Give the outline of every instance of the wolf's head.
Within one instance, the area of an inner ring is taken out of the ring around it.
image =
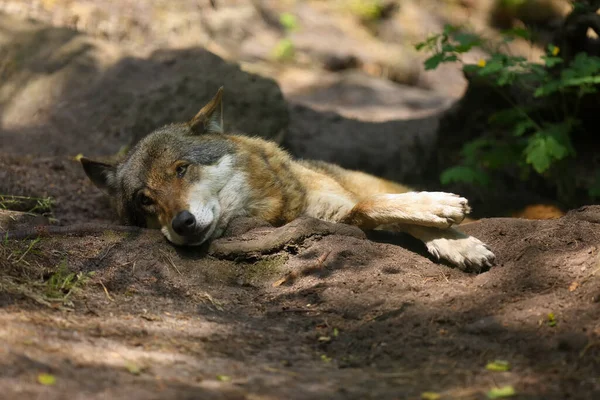
[[[123,223],[151,228],[160,228],[169,241],[181,245],[199,245],[211,237],[219,224],[224,201],[231,202],[233,196],[240,196],[233,187],[224,189],[229,182],[235,181],[236,169],[234,153],[235,145],[223,135],[222,87],[213,98],[189,123],[173,124],[158,129],[142,139],[117,166],[82,158],[81,162],[86,174],[96,186],[113,198]]]

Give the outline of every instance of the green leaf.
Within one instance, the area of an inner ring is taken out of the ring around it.
[[[469,33],[463,32],[455,35],[454,40],[460,44],[455,47],[455,51],[461,53],[467,52],[476,46],[479,46],[482,42],[481,38],[477,35]]]
[[[552,327],[556,326],[557,322],[555,314],[551,312],[552,313],[549,313],[547,317],[547,321],[548,325]]]
[[[458,31],[460,28],[460,27],[449,24],[447,24],[444,26],[443,35],[448,36],[452,35],[453,33]]]
[[[596,56],[591,56],[584,52],[579,52],[575,57],[569,66],[568,71],[572,71],[577,76],[589,76],[598,74],[600,71],[600,58]]]
[[[542,65],[538,64],[530,63],[528,66],[530,71],[539,77],[540,76],[545,76],[547,75],[547,71]]]
[[[512,143],[500,142],[494,146],[481,153],[479,164],[487,169],[496,170],[508,166],[517,165],[522,153],[522,149],[520,146],[516,146]]]
[[[282,26],[288,31],[293,31],[297,30],[298,26],[297,18],[292,14],[288,12],[283,12],[280,16],[279,20]]]
[[[443,53],[439,53],[430,57],[424,62],[425,70],[431,70],[436,69],[443,60],[444,56],[444,54]]]
[[[495,361],[488,363],[485,368],[490,371],[500,372],[509,371],[510,369],[510,365],[507,361],[499,360],[495,360]]]
[[[455,55],[448,55],[445,53],[438,53],[428,58],[424,63],[426,71],[427,70],[432,70],[438,67],[440,63],[449,62],[453,62],[458,60],[457,56]]]
[[[138,375],[141,373],[141,369],[137,364],[132,361],[127,361],[129,362],[126,362],[125,366],[129,373],[133,374],[134,375]]]
[[[516,108],[510,108],[501,110],[494,113],[488,118],[488,122],[500,126],[512,126],[520,122],[528,120],[527,114],[520,109]]]
[[[419,51],[423,49],[432,50],[437,44],[441,37],[441,36],[442,35],[438,34],[437,35],[433,35],[429,37],[424,41],[416,44],[415,49]]]
[[[578,53],[569,66],[561,71],[561,75],[559,79],[553,79],[547,82],[536,90],[534,94],[537,97],[546,96],[566,88],[581,87],[588,87],[600,84],[600,57],[589,56],[585,53]]]
[[[569,149],[563,145],[553,136],[547,136],[539,133],[531,138],[525,150],[526,158],[526,162],[531,165],[540,174],[548,170],[553,161],[565,158],[569,153]]]
[[[442,53],[446,53],[455,51],[455,47],[453,44],[445,43],[447,44],[443,44],[441,50]]]
[[[560,81],[556,80],[555,81],[551,81],[544,84],[537,88],[534,93],[534,97],[540,97],[547,96],[560,90],[561,86]]]
[[[587,76],[583,77],[575,77],[562,80],[561,81],[562,86],[565,87],[574,86],[578,86],[590,84],[599,84],[600,82],[600,76]]]
[[[446,185],[454,182],[461,183],[476,184],[482,186],[487,186],[489,183],[489,176],[485,172],[466,166],[457,166],[446,169],[440,176],[440,180],[442,184]]]
[[[505,63],[509,65],[517,65],[525,63],[527,63],[527,59],[525,57],[519,56],[510,56],[502,54],[500,55],[506,60]]]
[[[496,81],[497,85],[499,86],[503,86],[510,85],[515,81],[517,77],[517,73],[513,70],[502,68],[504,69],[500,70],[500,74]]]
[[[495,143],[490,140],[482,138],[478,138],[480,139],[475,139],[471,141],[464,144],[461,150],[461,153],[465,160],[467,164],[472,164],[476,161],[477,157],[481,150],[485,149],[487,147],[491,146]]]
[[[277,59],[282,61],[287,60],[293,59],[295,55],[295,48],[293,43],[289,38],[285,38],[280,40],[276,46],[273,51],[273,56]]]
[[[515,37],[519,37],[526,40],[530,40],[531,38],[531,34],[527,29],[523,28],[514,28],[506,30],[502,32],[505,37],[509,37],[510,38]]]
[[[43,385],[48,386],[52,386],[56,384],[56,378],[54,375],[46,373],[40,373],[37,378],[38,382]]]
[[[534,92],[534,96],[537,97],[547,96],[548,95],[556,92],[564,88],[581,86],[588,85],[593,85],[600,84],[600,76],[587,76],[577,78],[575,77],[571,78],[567,78],[559,80],[551,81],[541,86]]]
[[[421,395],[421,400],[439,400],[441,399],[441,395],[439,393],[431,392],[423,392]]]
[[[512,386],[508,385],[509,386],[505,386],[498,388],[494,388],[489,391],[488,390],[487,397],[490,399],[497,399],[509,397],[516,395],[516,392]]]
[[[493,56],[486,64],[485,66],[480,68],[479,71],[479,75],[481,76],[485,76],[490,75],[496,73],[500,71],[504,68],[504,66],[501,60],[496,59],[495,60]]]
[[[513,135],[517,137],[523,136],[526,132],[537,127],[534,121],[530,119],[529,119],[521,121],[514,126]]]
[[[474,64],[464,64],[463,67],[463,73],[464,71],[465,75],[469,75],[474,73],[478,73],[478,72],[480,68],[478,65]]]
[[[322,354],[321,356],[321,360],[326,363],[328,363],[332,361],[332,358],[327,356],[328,355]]]
[[[231,377],[226,375],[218,375],[216,376],[217,380],[218,380],[222,382],[227,382],[231,380]]]
[[[542,56],[541,58],[543,59],[546,66],[550,68],[553,67],[558,64],[563,62],[563,60],[561,57],[549,56]]]

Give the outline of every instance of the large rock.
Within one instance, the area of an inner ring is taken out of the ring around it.
[[[6,152],[54,155],[85,153],[104,155],[115,153],[124,145],[131,144],[160,125],[189,119],[213,96],[219,86],[225,86],[225,113],[226,127],[279,141],[288,123],[288,111],[279,87],[274,81],[244,72],[235,64],[229,63],[202,48],[156,51],[146,58],[130,57],[113,44],[93,38],[69,29],[50,27],[42,24],[0,15],[0,51],[2,55],[0,91],[0,147]]]
[[[345,117],[333,111],[321,112],[302,105],[292,106],[290,129],[283,141],[283,146],[298,158],[314,159],[332,162],[349,169],[359,170],[385,178],[413,185],[418,184],[425,168],[435,154],[436,133],[439,123],[436,116],[402,120],[374,121],[363,121]]]

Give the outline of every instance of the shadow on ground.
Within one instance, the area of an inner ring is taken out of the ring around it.
[[[513,385],[520,399],[595,398],[598,394],[598,276],[599,267],[597,222],[600,209],[596,206],[572,212],[561,220],[545,221],[490,219],[467,225],[463,229],[489,243],[498,256],[498,264],[486,273],[470,274],[432,262],[421,255],[393,244],[367,240],[345,230],[296,239],[277,251],[239,255],[234,261],[215,257],[214,247],[203,257],[182,256],[155,232],[129,237],[111,233],[79,237],[43,239],[18,263],[13,256],[1,267],[13,282],[26,283],[24,270],[35,280],[40,268],[49,271],[65,257],[70,271],[97,273],[70,300],[67,312],[36,304],[31,294],[5,285],[0,314],[6,359],[2,380],[14,396],[25,399],[45,392],[52,398],[62,398],[60,393],[86,393],[87,398],[111,397],[160,398],[171,395],[234,398],[418,398],[422,391],[436,391],[448,398],[482,398],[491,387]],[[54,389],[34,383],[40,372],[54,373],[58,383]],[[509,361],[512,370],[506,372],[486,371],[485,364],[496,359]],[[28,247],[28,242],[4,244],[3,251],[13,253]],[[256,234],[263,237],[270,228],[261,227]],[[236,236],[221,240],[236,242]]]

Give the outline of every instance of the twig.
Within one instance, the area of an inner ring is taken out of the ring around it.
[[[223,311],[223,309],[221,306],[220,302],[214,299],[208,292],[204,292],[204,293],[200,295],[201,300],[202,299],[206,298],[218,311]]]
[[[24,259],[24,258],[35,245],[39,240],[39,238],[31,242],[29,246],[19,259],[12,263],[17,264]]]
[[[55,226],[41,225],[31,228],[9,231],[2,235],[7,240],[19,240],[29,238],[33,236],[41,237],[46,236],[74,235],[79,236],[101,233],[108,231],[116,232],[135,233],[141,234],[146,233],[160,234],[160,231],[132,226],[86,223],[88,224],[78,224],[66,226]]]
[[[600,345],[600,341],[595,341],[587,344],[581,351],[579,355],[580,358],[583,358],[588,350],[593,347],[599,346]]]
[[[114,301],[114,300],[110,295],[106,287],[101,280],[99,282],[101,286],[102,286],[107,297],[110,301]]]
[[[444,278],[446,282],[449,282],[449,280],[445,273],[441,272],[440,275]]]
[[[332,251],[330,250],[323,254],[314,262],[303,268],[299,271],[293,271],[289,273],[283,278],[278,280],[272,284],[272,287],[277,287],[283,285],[281,284],[289,283],[296,279],[300,274],[307,275],[313,272],[323,269],[324,263]]]
[[[102,256],[97,262],[97,264],[100,264],[107,256],[110,252],[116,245],[116,243],[113,243]]]
[[[161,250],[160,251],[168,262],[172,265],[179,275],[182,275],[180,271],[169,256],[168,254]]]

